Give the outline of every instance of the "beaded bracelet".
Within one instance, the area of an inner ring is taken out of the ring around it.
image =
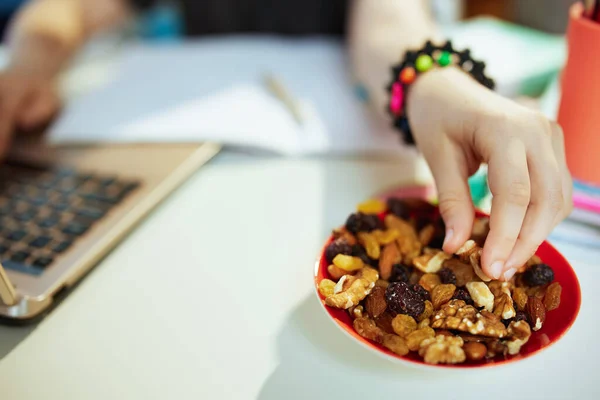
[[[442,46],[436,46],[429,40],[422,49],[415,51],[407,51],[402,62],[392,67],[392,80],[387,89],[390,94],[389,104],[387,108],[393,119],[393,125],[401,131],[405,143],[410,144],[415,143],[406,114],[406,103],[404,95],[409,87],[419,75],[430,70],[435,66],[444,67],[455,65],[461,68],[481,84],[493,90],[495,82],[484,74],[485,62],[475,60],[471,57],[469,49],[458,51],[454,50],[449,40]]]

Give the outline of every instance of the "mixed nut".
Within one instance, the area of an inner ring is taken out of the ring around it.
[[[414,352],[430,364],[452,364],[517,355],[533,333],[542,328],[548,312],[559,307],[562,288],[559,283],[554,281],[554,271],[536,256],[529,260],[509,282],[501,282],[486,276],[480,265],[482,246],[489,229],[487,218],[478,218],[475,223],[472,237],[453,255],[444,253],[441,249],[444,237],[444,224],[436,208],[423,200],[390,198],[387,203],[377,200],[370,200],[358,206],[358,211],[350,215],[343,227],[334,231],[334,238],[324,251],[329,279],[322,279],[317,286],[327,306],[346,310],[353,319],[353,327],[359,335],[384,347],[401,356]]]

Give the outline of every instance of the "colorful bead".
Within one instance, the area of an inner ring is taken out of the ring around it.
[[[416,60],[415,64],[417,71],[421,72],[425,72],[431,68],[433,64],[433,62],[432,58],[428,55],[423,54],[419,56],[418,56]]]
[[[449,52],[443,51],[442,51],[439,56],[437,60],[438,64],[441,66],[446,66],[450,64],[451,62],[451,55]]]
[[[390,110],[393,114],[398,115],[400,115],[402,111],[403,99],[403,90],[401,86],[400,87],[400,91],[398,92],[392,93],[392,95],[390,101]]]
[[[398,94],[402,92],[403,91],[402,86],[400,83],[396,82],[395,81],[392,85],[392,93],[394,94]]]
[[[415,80],[416,74],[415,69],[412,67],[407,67],[403,68],[399,75],[399,78],[401,82],[405,84],[409,84],[413,82]]]

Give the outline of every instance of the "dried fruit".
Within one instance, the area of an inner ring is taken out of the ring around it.
[[[383,231],[381,230],[375,230],[371,232],[380,245],[386,245],[395,241],[399,238],[400,234],[399,230],[393,229],[387,229]]]
[[[424,227],[420,230],[418,235],[419,239],[423,246],[425,246],[429,245],[432,240],[433,240],[435,232],[435,227],[433,224],[429,224]]]
[[[332,263],[333,259],[339,254],[352,255],[352,246],[345,241],[347,240],[341,239],[337,239],[332,242],[326,247],[325,252],[325,257],[328,263]]]
[[[545,294],[544,301],[544,305],[547,311],[551,311],[559,307],[560,303],[561,296],[562,290],[560,283],[556,282],[550,284],[547,289]]]
[[[455,274],[450,268],[444,267],[443,268],[439,270],[437,274],[438,274],[440,278],[442,283],[447,284],[452,284],[456,285],[457,280]]]
[[[330,264],[327,269],[329,274],[332,278],[332,279],[336,281],[340,279],[343,276],[347,274],[347,271],[345,271],[340,268],[335,266],[336,265]]]
[[[327,297],[334,294],[334,288],[336,284],[336,283],[328,279],[324,279],[319,283],[318,290],[319,288],[319,292],[323,297]]]
[[[444,304],[451,300],[453,296],[456,289],[456,286],[452,284],[443,284],[436,286],[433,290],[431,295],[433,307],[435,309],[437,309]]]
[[[417,329],[421,329],[426,327],[430,327],[431,322],[430,319],[431,318],[426,318],[422,320],[417,324]]]
[[[420,347],[421,343],[425,340],[429,338],[433,338],[435,335],[435,331],[429,327],[418,329],[408,335],[405,339],[406,343],[408,347],[411,351],[417,351]]]
[[[402,219],[408,219],[410,215],[410,209],[404,200],[397,198],[389,198],[387,201],[387,207],[391,213]]]
[[[379,266],[378,265],[378,260],[371,259],[367,254],[365,249],[361,246],[357,244],[357,245],[353,246],[352,251],[352,256],[356,257],[362,260],[365,265],[369,265],[375,267]]]
[[[403,356],[408,354],[409,350],[404,339],[396,335],[392,334],[385,334],[383,337],[383,343],[382,341],[383,346],[398,355]]]
[[[476,242],[477,245],[481,247],[484,245],[486,239],[489,232],[489,218],[476,218],[474,222],[472,230],[471,239]]]
[[[493,310],[494,302],[494,297],[489,288],[485,283],[481,282],[470,282],[465,285],[468,291],[476,306],[480,307],[484,307],[487,311],[491,312]]]
[[[379,279],[375,282],[375,286],[377,287],[381,287],[385,289],[389,284],[389,282],[387,280]]]
[[[523,320],[527,321],[527,315],[524,311],[520,310],[519,309],[516,313],[514,320],[515,321],[519,321]]]
[[[385,333],[377,326],[373,320],[363,317],[354,319],[353,326],[357,333],[361,336],[367,339],[378,343],[382,343]]]
[[[394,331],[392,327],[392,321],[394,317],[390,312],[386,311],[378,317],[375,320],[376,325],[385,332],[388,333],[394,333]]]
[[[415,318],[424,312],[424,300],[420,294],[414,291],[414,288],[403,282],[395,282],[390,284],[386,290],[386,301],[390,310],[397,313],[407,314]]]
[[[530,286],[539,286],[551,283],[554,279],[554,273],[550,266],[543,264],[532,265],[528,270],[523,273],[523,277],[526,283]]]
[[[434,338],[424,340],[420,345],[419,354],[424,357],[424,362],[431,364],[440,364],[438,363],[453,364],[460,363],[465,361],[466,357],[465,353],[462,347],[464,343],[461,337],[452,337],[441,335],[439,335]]]
[[[434,255],[430,254],[425,254],[414,258],[413,263],[416,268],[425,273],[436,273],[442,268],[442,264],[452,256],[440,251]]]
[[[425,300],[424,305],[425,305],[425,309],[421,315],[416,319],[419,321],[423,321],[421,320],[429,319],[430,315],[431,317],[434,311],[432,302],[428,300]]]
[[[399,231],[400,235],[397,240],[399,250],[403,257],[403,261],[406,263],[412,262],[412,259],[420,254],[422,247],[422,245],[417,236],[415,229],[407,222],[391,214],[387,214],[384,219],[384,222],[387,227]]]
[[[345,271],[350,272],[356,271],[362,269],[365,265],[361,259],[357,257],[342,254],[338,254],[333,260],[333,264],[337,267]]]
[[[346,228],[350,233],[356,234],[359,232],[370,232],[376,229],[382,229],[382,224],[379,218],[375,215],[359,213],[354,213],[349,216],[346,222]]]
[[[465,303],[470,305],[474,305],[474,303],[469,293],[466,289],[462,288],[457,288],[454,294],[452,299],[460,300],[465,301]]]
[[[522,346],[527,343],[531,335],[531,331],[530,327],[526,321],[514,321],[509,324],[508,330],[508,339],[503,343],[507,346],[508,354],[515,355],[519,353]]]
[[[468,305],[463,301],[459,300],[452,300],[444,305],[433,315],[432,320],[431,327],[435,329],[444,329],[457,330],[477,335],[500,338],[506,336],[506,329],[498,317],[491,313],[484,310],[480,312],[472,306]]]
[[[487,347],[483,343],[475,342],[468,342],[463,345],[463,349],[465,353],[467,359],[473,361],[477,361],[483,359],[487,353]]]
[[[412,287],[413,291],[420,295],[423,300],[430,300],[431,298],[430,293],[424,289],[421,285],[417,284],[413,284]]]
[[[355,318],[359,318],[364,316],[364,310],[363,306],[359,305],[357,306],[355,306],[348,309],[348,313],[349,313],[351,317]]]
[[[379,259],[381,250],[378,242],[375,237],[371,234],[367,232],[359,232],[357,235],[359,243],[364,247],[369,258],[377,260]]]
[[[472,266],[461,261],[457,259],[453,258],[444,262],[443,267],[450,269],[454,273],[456,280],[455,285],[459,287],[463,286],[467,283],[473,281],[475,276]]]
[[[534,331],[541,329],[546,317],[546,310],[541,300],[535,297],[529,297],[526,308],[526,313],[528,316],[528,321]]]
[[[438,285],[442,284],[440,278],[437,274],[427,273],[420,278],[419,283],[424,289],[430,292]]]
[[[517,287],[513,289],[512,297],[516,306],[517,310],[519,310],[524,311],[527,303],[528,297],[526,292],[524,288],[520,287]]]
[[[392,267],[392,273],[390,278],[390,282],[407,282],[409,281],[410,273],[410,268],[402,264],[394,264]]]
[[[356,245],[357,241],[354,235],[349,232],[348,231],[348,230],[344,227],[337,229],[333,231],[334,240],[340,240],[345,242],[351,246]]]
[[[411,333],[417,329],[417,323],[414,318],[404,314],[398,314],[392,321],[392,327],[395,333],[400,337],[405,338]]]
[[[364,214],[378,214],[384,212],[386,209],[386,204],[380,200],[376,199],[371,199],[366,201],[359,204],[357,208],[357,211]]]
[[[380,274],[383,279],[390,279],[392,275],[393,270],[393,266],[399,262],[401,258],[401,255],[395,242],[393,242],[386,245],[383,249],[379,263],[379,268]]]
[[[371,318],[375,318],[382,314],[386,310],[387,306],[385,298],[385,291],[387,290],[381,287],[375,286],[369,295],[366,297],[364,305],[366,311]]]

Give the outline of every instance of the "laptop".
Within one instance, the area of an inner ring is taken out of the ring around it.
[[[194,172],[213,157],[221,149],[215,144],[151,144],[48,147],[41,143],[29,141],[17,144],[7,159],[0,166],[0,291],[0,323],[19,324],[37,321],[55,307],[84,276],[150,212]]]

